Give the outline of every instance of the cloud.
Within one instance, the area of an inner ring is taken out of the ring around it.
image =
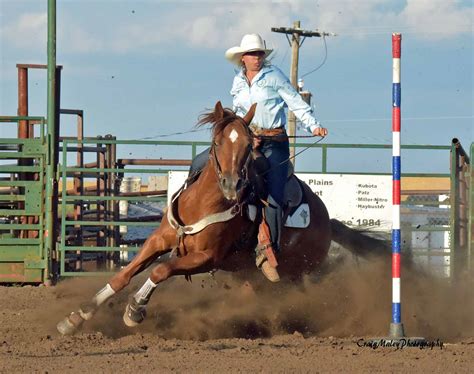
[[[11,21],[0,28],[0,37],[2,38],[2,42],[22,48],[29,49],[36,49],[40,46],[45,45],[46,41],[45,41],[47,34],[47,12],[38,12],[36,13],[24,13],[19,16],[17,20]],[[4,14],[2,18],[6,19],[7,18]]]
[[[24,13],[19,15],[17,19],[9,22],[0,28],[0,35],[3,44],[32,51],[46,51],[47,45],[47,12],[38,12],[34,13]],[[82,53],[87,52],[94,52],[100,50],[103,46],[104,41],[97,37],[72,18],[66,14],[58,18],[57,31],[57,39],[58,47],[61,51]]]
[[[459,2],[455,1],[441,1],[419,0],[408,0],[406,6],[400,15],[401,18],[412,31],[423,33],[424,38],[436,39],[447,38],[463,33],[472,32],[473,20],[473,8],[463,8],[459,6]]]
[[[255,2],[232,2],[226,3],[214,1],[181,4],[164,14],[157,12],[162,17],[151,16],[133,24],[124,24],[120,33],[113,35],[112,42],[106,43],[116,51],[128,52],[145,47],[151,47],[183,45],[191,48],[224,49],[239,43],[242,35],[253,32],[261,33],[274,48],[286,45],[286,39],[280,34],[271,33],[270,27],[291,26],[294,20],[301,20],[302,28],[341,33],[346,37],[360,39],[379,34],[389,34],[394,31],[413,34],[418,39],[436,40],[456,37],[471,32],[473,19],[473,8],[456,1],[428,0],[408,0],[404,3],[397,0],[385,0],[339,1],[329,0],[309,1],[305,0],[269,1],[262,1]]]
[[[308,20],[317,25],[320,29],[335,32],[345,36],[360,39],[379,34],[388,34],[395,31],[413,34],[414,38],[435,41],[454,37],[472,32],[473,18],[473,5],[463,5],[460,1],[450,0],[406,0],[405,2],[389,0],[343,1],[319,0],[314,5],[307,8],[305,13]],[[300,10],[306,2],[302,0],[299,4]]]
[[[86,53],[101,51],[106,48],[105,41],[99,37],[95,36],[92,32],[87,30],[67,16],[63,20],[59,21],[57,40],[59,50],[63,52]]]
[[[70,53],[94,53],[100,51],[116,53],[128,53],[135,52],[154,53],[178,46],[205,49],[225,49],[238,44],[242,35],[253,32],[261,33],[274,49],[286,45],[286,39],[280,34],[272,33],[269,28],[279,26],[291,26],[294,20],[302,20],[302,28],[336,32],[349,38],[365,38],[378,34],[388,34],[394,31],[413,34],[416,38],[435,41],[454,37],[472,32],[473,8],[469,2],[442,0],[365,0],[358,1],[340,0],[324,0],[312,1],[302,0],[235,2],[209,1],[165,3],[146,3],[146,13],[137,11],[134,16],[125,18],[119,10],[109,12],[106,23],[99,17],[87,17],[87,12],[94,12],[94,2],[88,2],[88,6],[69,8],[64,3],[58,17],[58,51]],[[46,50],[47,12],[29,13],[21,14],[0,28],[2,43],[15,48],[28,48],[34,50]],[[9,19],[8,15],[4,15],[4,19]]]
[[[176,45],[204,49],[223,49],[240,43],[240,38],[246,33],[256,32],[271,37],[270,27],[289,23],[288,4],[278,6],[265,2],[243,6],[235,3],[223,5],[219,3],[212,5],[199,3],[180,8],[178,7],[157,19],[156,17],[141,19],[132,23],[121,25],[119,30],[113,36],[113,40],[110,45],[112,49],[118,52],[129,52],[145,47],[170,46],[176,48]]]

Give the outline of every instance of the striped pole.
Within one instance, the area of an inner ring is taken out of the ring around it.
[[[401,250],[400,209],[401,191],[401,139],[400,135],[401,129],[401,76],[400,72],[401,64],[401,40],[402,38],[400,33],[392,33],[392,40],[393,74],[392,97],[392,132],[393,136],[392,157],[392,173],[393,177],[392,196],[393,213],[392,220],[392,319],[390,325],[389,338],[374,338],[369,341],[378,346],[390,346],[400,347],[399,343],[409,347],[418,347],[428,342],[422,337],[406,337],[401,319],[400,275],[401,260],[400,262]]]
[[[392,246],[392,321],[390,327],[390,337],[395,338],[404,337],[403,325],[401,322],[400,278],[401,233],[400,228],[400,207],[401,187],[400,183],[401,177],[401,143],[400,139],[401,123],[401,76],[400,72],[401,64],[401,34],[393,32],[392,37],[393,76],[392,95],[392,126],[393,140],[392,151],[393,199]]]

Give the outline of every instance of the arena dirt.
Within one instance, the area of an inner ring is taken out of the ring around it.
[[[331,371],[354,372],[380,371],[399,372],[410,370],[440,372],[470,372],[474,366],[474,305],[472,277],[463,276],[455,283],[428,276],[416,268],[405,266],[402,281],[402,317],[407,335],[424,337],[433,342],[443,342],[443,348],[379,348],[361,347],[369,338],[386,336],[390,322],[391,284],[389,265],[379,260],[357,260],[349,256],[343,261],[328,265],[318,274],[307,278],[301,285],[269,284],[257,273],[253,279],[237,279],[223,273],[193,277],[193,283],[178,278],[159,286],[150,303],[146,321],[136,329],[125,328],[121,319],[126,300],[144,281],[144,277],[137,279],[124,291],[109,301],[77,336],[61,337],[55,329],[55,324],[104,285],[107,279],[91,279],[79,278],[63,281],[54,287],[0,287],[0,372],[125,372],[141,370],[160,372],[324,372]]]

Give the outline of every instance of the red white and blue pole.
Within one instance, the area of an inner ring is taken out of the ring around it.
[[[392,40],[393,74],[392,97],[392,133],[393,137],[392,150],[393,199],[392,246],[392,321],[390,327],[390,336],[394,338],[404,336],[403,325],[401,322],[401,306],[400,267],[401,245],[400,214],[401,186],[401,142],[400,138],[401,126],[401,42],[402,36],[398,33],[392,33]]]
[[[375,338],[370,341],[377,346],[396,346],[419,347],[423,344],[426,344],[426,340],[421,337],[406,337],[401,319],[401,289],[400,285],[401,277],[401,229],[400,225],[401,177],[401,139],[400,135],[401,131],[401,41],[402,37],[400,33],[392,33],[392,40],[393,74],[392,97],[392,134],[393,138],[392,151],[392,174],[393,178],[392,195],[393,214],[392,219],[392,319],[390,325],[389,338]]]

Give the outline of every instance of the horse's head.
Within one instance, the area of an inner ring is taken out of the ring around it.
[[[211,123],[213,126],[213,142],[211,147],[210,158],[217,175],[219,182],[220,188],[225,198],[230,201],[234,201],[238,200],[248,177],[248,167],[251,159],[252,141],[252,137],[251,132],[248,126],[254,115],[256,104],[252,105],[246,116],[242,119],[229,109],[224,109],[218,101],[213,112],[203,115],[198,124]]]

